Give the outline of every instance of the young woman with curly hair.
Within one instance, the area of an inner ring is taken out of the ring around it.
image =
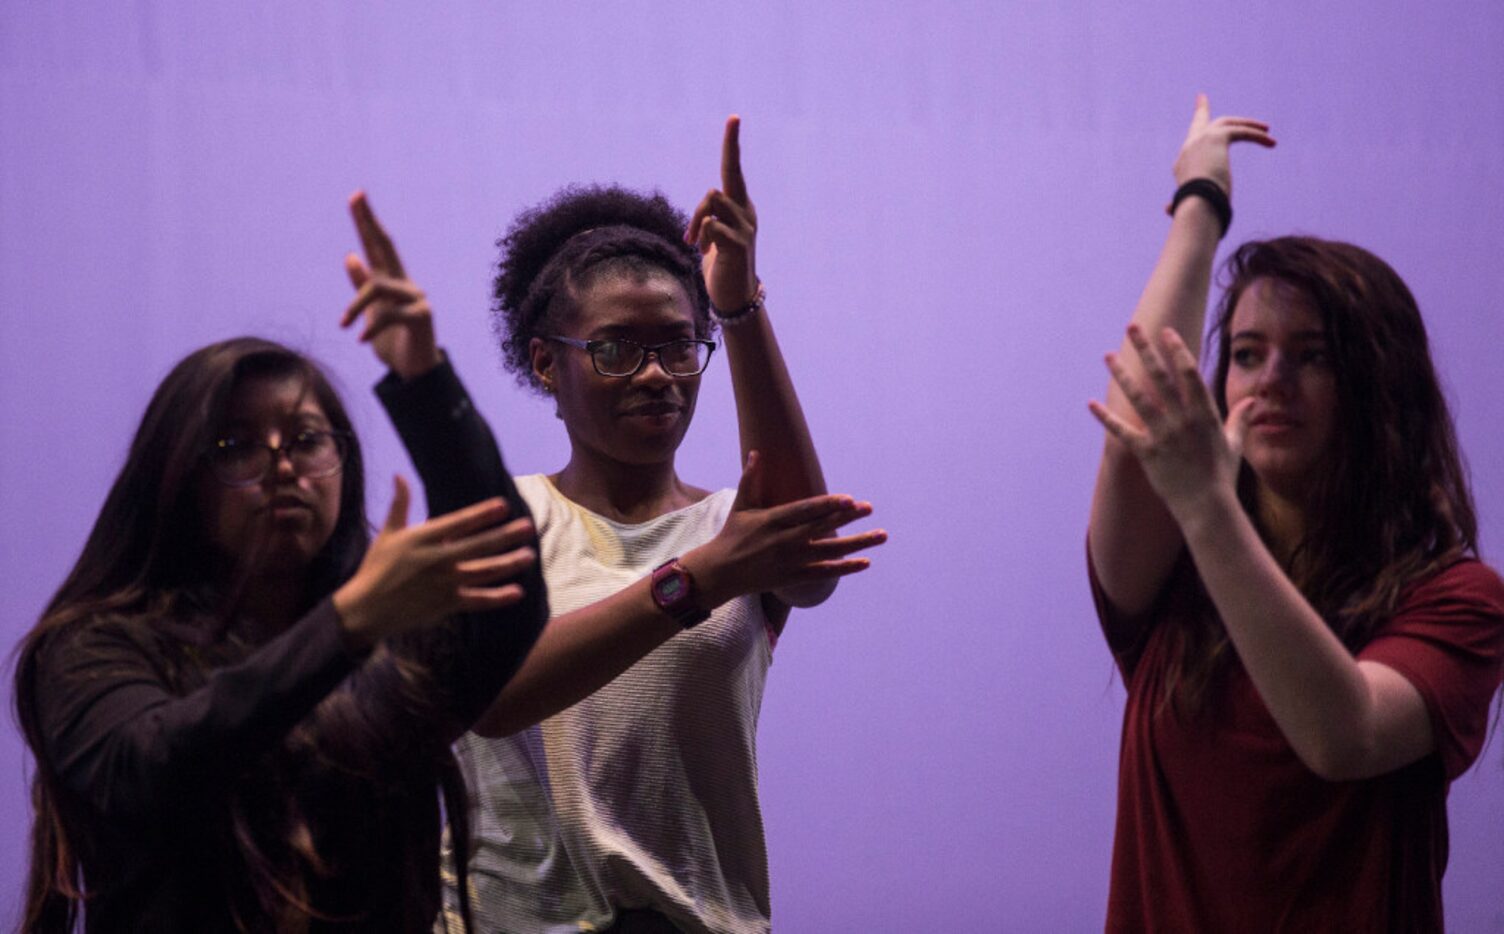
[[[36,760],[30,885],[22,928],[32,931],[214,931],[429,930],[439,910],[441,807],[462,827],[466,795],[449,746],[488,706],[536,639],[548,615],[533,529],[489,431],[434,349],[431,327],[404,302],[405,326],[376,336],[393,373],[377,389],[419,468],[435,520],[407,527],[408,491],[401,479],[385,526],[372,542],[365,514],[362,452],[340,399],[312,361],[273,342],[246,337],[207,346],[183,359],[158,387],[79,560],[19,650],[15,691],[18,719]]]
[[[1093,590],[1106,637],[1128,689],[1107,929],[1114,931],[1407,931],[1442,929],[1441,880],[1447,858],[1446,788],[1479,754],[1504,660],[1504,582],[1477,558],[1476,521],[1466,478],[1416,302],[1402,280],[1380,259],[1355,246],[1301,236],[1247,243],[1234,252],[1216,326],[1216,371],[1208,389],[1190,349],[1199,338],[1216,245],[1230,218],[1228,145],[1241,140],[1273,146],[1265,124],[1240,118],[1212,118],[1202,96],[1175,168],[1178,190],[1168,240],[1136,310],[1123,349],[1107,358],[1113,378],[1107,403],[1091,407],[1109,431],[1092,507],[1088,548]]]
[[[505,359],[521,381],[551,398],[570,440],[570,461],[557,473],[518,478],[538,526],[553,616],[538,644],[487,715],[458,745],[471,787],[476,839],[467,857],[477,921],[490,931],[767,931],[771,914],[767,862],[757,795],[755,748],[757,717],[775,639],[793,606],[809,606],[829,596],[837,577],[866,569],[868,560],[851,556],[886,539],[880,530],[837,537],[840,527],[870,514],[870,505],[826,492],[819,463],[774,334],[755,266],[756,218],[741,172],[737,118],[726,123],[720,188],[710,191],[687,219],[660,197],[613,188],[572,188],[520,217],[503,240],[495,308]],[[729,359],[745,466],[737,489],[712,492],[681,480],[674,459],[694,414],[701,374],[711,358],[718,319]]]

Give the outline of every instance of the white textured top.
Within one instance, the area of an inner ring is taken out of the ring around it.
[[[527,731],[495,740],[467,733],[456,746],[470,787],[475,851],[470,867],[474,916],[481,930],[528,934],[592,931],[611,925],[617,908],[654,908],[687,932],[767,932],[770,926],[769,879],[757,789],[755,735],[771,647],[761,600],[753,596],[734,599],[693,629],[679,633],[593,695]],[[633,526],[609,520],[565,498],[545,476],[533,474],[515,481],[537,524],[551,611],[556,616],[590,605],[649,575],[656,566],[709,540],[722,528],[735,495],[724,489],[687,508]],[[446,867],[445,915],[457,921],[454,876]]]

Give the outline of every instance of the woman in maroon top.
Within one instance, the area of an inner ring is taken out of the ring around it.
[[[1266,124],[1241,118],[1212,118],[1202,96],[1178,158],[1170,234],[1118,352],[1106,358],[1112,377],[1106,404],[1090,405],[1108,432],[1090,516],[1089,565],[1103,629],[1128,688],[1107,928],[1114,931],[1427,931],[1442,929],[1440,882],[1447,856],[1446,789],[1479,752],[1504,661],[1504,582],[1476,559],[1476,521],[1468,486],[1416,303],[1402,280],[1376,256],[1351,245],[1298,236],[1242,245],[1228,261],[1229,283],[1215,323],[1215,374],[1208,388],[1188,347],[1199,341],[1215,249],[1231,218],[1228,146],[1242,140],[1273,147]]]

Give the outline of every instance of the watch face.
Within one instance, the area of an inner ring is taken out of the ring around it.
[[[671,576],[666,576],[658,582],[658,592],[665,601],[672,602],[682,597],[686,589],[682,575],[676,573]]]

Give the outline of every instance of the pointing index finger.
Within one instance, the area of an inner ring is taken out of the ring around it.
[[[353,218],[369,263],[374,268],[378,268],[396,278],[404,278],[405,274],[392,241],[375,217],[364,191],[360,190],[352,195],[349,202]]]
[[[746,204],[748,199],[745,181],[742,170],[739,137],[740,117],[733,114],[726,121],[723,143],[721,171],[722,191],[732,200],[738,204]]]

